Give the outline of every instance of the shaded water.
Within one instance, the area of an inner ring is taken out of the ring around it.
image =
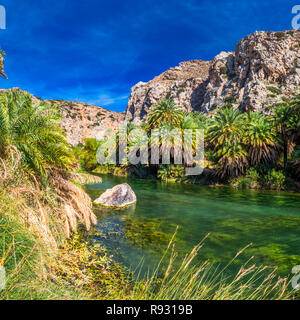
[[[136,193],[138,201],[136,205],[120,210],[100,208],[96,210],[99,221],[92,235],[94,242],[102,242],[119,262],[129,267],[135,268],[144,257],[146,267],[151,267],[159,260],[177,226],[179,227],[176,239],[176,250],[182,254],[186,254],[209,233],[211,233],[200,252],[198,259],[209,259],[221,264],[225,264],[234,257],[237,251],[251,243],[254,243],[234,262],[238,267],[251,256],[255,256],[254,261],[260,264],[278,266],[281,274],[286,275],[290,274],[292,267],[300,264],[300,194],[281,192],[245,190],[236,190],[225,187],[218,187],[214,188],[202,186],[177,184],[165,184],[158,181],[148,180],[128,179],[110,176],[103,176],[103,184],[87,186],[87,190],[93,199],[97,198],[103,191],[119,183],[128,182]]]

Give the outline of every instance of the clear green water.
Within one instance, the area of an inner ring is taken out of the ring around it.
[[[254,244],[239,256],[233,265],[238,267],[250,257],[255,256],[254,261],[259,264],[278,266],[281,275],[289,275],[293,266],[300,265],[300,194],[281,192],[242,190],[234,190],[230,188],[222,187],[213,188],[193,185],[171,184],[165,184],[158,181],[146,180],[127,179],[110,176],[103,176],[103,184],[88,186],[88,191],[94,200],[105,190],[119,183],[128,182],[136,193],[138,201],[136,205],[120,210],[116,210],[100,208],[96,209],[99,221],[91,235],[94,243],[100,242],[105,244],[108,249],[118,261],[128,267],[135,268],[143,258],[145,268],[153,266],[161,256],[177,226],[180,226],[176,238],[176,250],[181,254],[186,254],[210,232],[209,236],[200,252],[198,259],[210,259],[222,265],[227,264],[239,250],[251,243]]]

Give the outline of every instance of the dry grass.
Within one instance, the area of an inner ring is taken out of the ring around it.
[[[70,173],[70,178],[76,182],[76,183],[83,184],[95,184],[102,183],[102,179],[101,177],[90,174],[84,173]]]
[[[242,265],[236,274],[231,274],[228,269],[235,259],[246,250],[248,246],[239,251],[236,255],[225,267],[220,270],[209,261],[204,261],[198,265],[194,264],[194,259],[198,254],[204,243],[205,239],[190,252],[179,264],[175,263],[177,256],[172,238],[167,250],[159,263],[153,273],[137,282],[126,299],[133,300],[275,300],[292,299],[295,293],[289,289],[290,279],[278,276],[275,268],[264,266],[257,266],[251,262],[253,257],[248,260],[244,265]],[[171,253],[168,265],[164,272],[162,265],[171,247]]]
[[[63,172],[56,170],[52,170],[50,180],[51,184],[55,187],[57,194],[58,199],[61,205],[61,216],[64,221],[64,228],[66,237],[69,238],[72,231],[76,231],[78,222],[80,222],[89,230],[92,224],[97,224],[97,219],[92,209],[92,201],[91,199],[84,190],[74,184],[65,176]]]

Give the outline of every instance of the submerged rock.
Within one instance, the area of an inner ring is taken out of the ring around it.
[[[106,190],[99,198],[94,201],[95,204],[97,204],[110,207],[122,207],[133,204],[137,201],[135,193],[127,183],[126,183],[115,186],[111,189]]]

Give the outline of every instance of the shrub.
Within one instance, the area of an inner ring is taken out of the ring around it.
[[[116,165],[115,164],[111,164],[107,163],[108,164],[99,165],[92,171],[93,173],[102,174],[113,174],[116,168]]]
[[[274,190],[282,190],[285,184],[285,178],[286,180],[284,173],[281,171],[277,171],[274,169],[273,169],[266,174],[268,175],[265,175],[265,183],[268,188]]]
[[[248,170],[247,171],[246,175],[251,179],[254,181],[258,182],[260,178],[260,175],[259,174],[255,169],[251,168]]]
[[[251,179],[247,178],[249,177],[241,176],[243,177],[239,177],[234,180],[233,180],[232,184],[235,188],[242,189],[250,189],[251,187]]]
[[[279,40],[284,40],[285,38],[285,33],[283,32],[276,32],[275,35],[278,41]]]
[[[176,94],[176,95],[178,98],[180,94],[185,91],[186,85],[187,84],[180,84],[178,90]]]
[[[236,100],[234,96],[232,95],[225,97],[224,102],[227,103],[232,103],[230,104],[235,103]]]
[[[227,67],[225,65],[220,68],[220,73],[223,75],[227,75],[228,71]]]
[[[171,164],[172,165],[161,165],[157,173],[157,177],[161,180],[165,182],[170,181],[177,181],[183,178],[184,176],[185,169],[184,166]]]
[[[282,94],[282,90],[276,87],[272,86],[267,86],[267,89],[274,94],[278,94],[276,95]]]
[[[85,170],[90,171],[94,170],[97,166],[98,162],[96,158],[96,153],[100,145],[100,143],[97,139],[91,138],[88,138],[84,139],[84,145],[81,149],[79,153],[80,161],[81,168]]]
[[[244,176],[239,177],[231,181],[232,186],[239,189],[256,189],[260,187],[260,182],[259,184],[260,179],[260,175],[259,174],[255,169],[251,168],[252,169],[247,170],[246,175]]]

